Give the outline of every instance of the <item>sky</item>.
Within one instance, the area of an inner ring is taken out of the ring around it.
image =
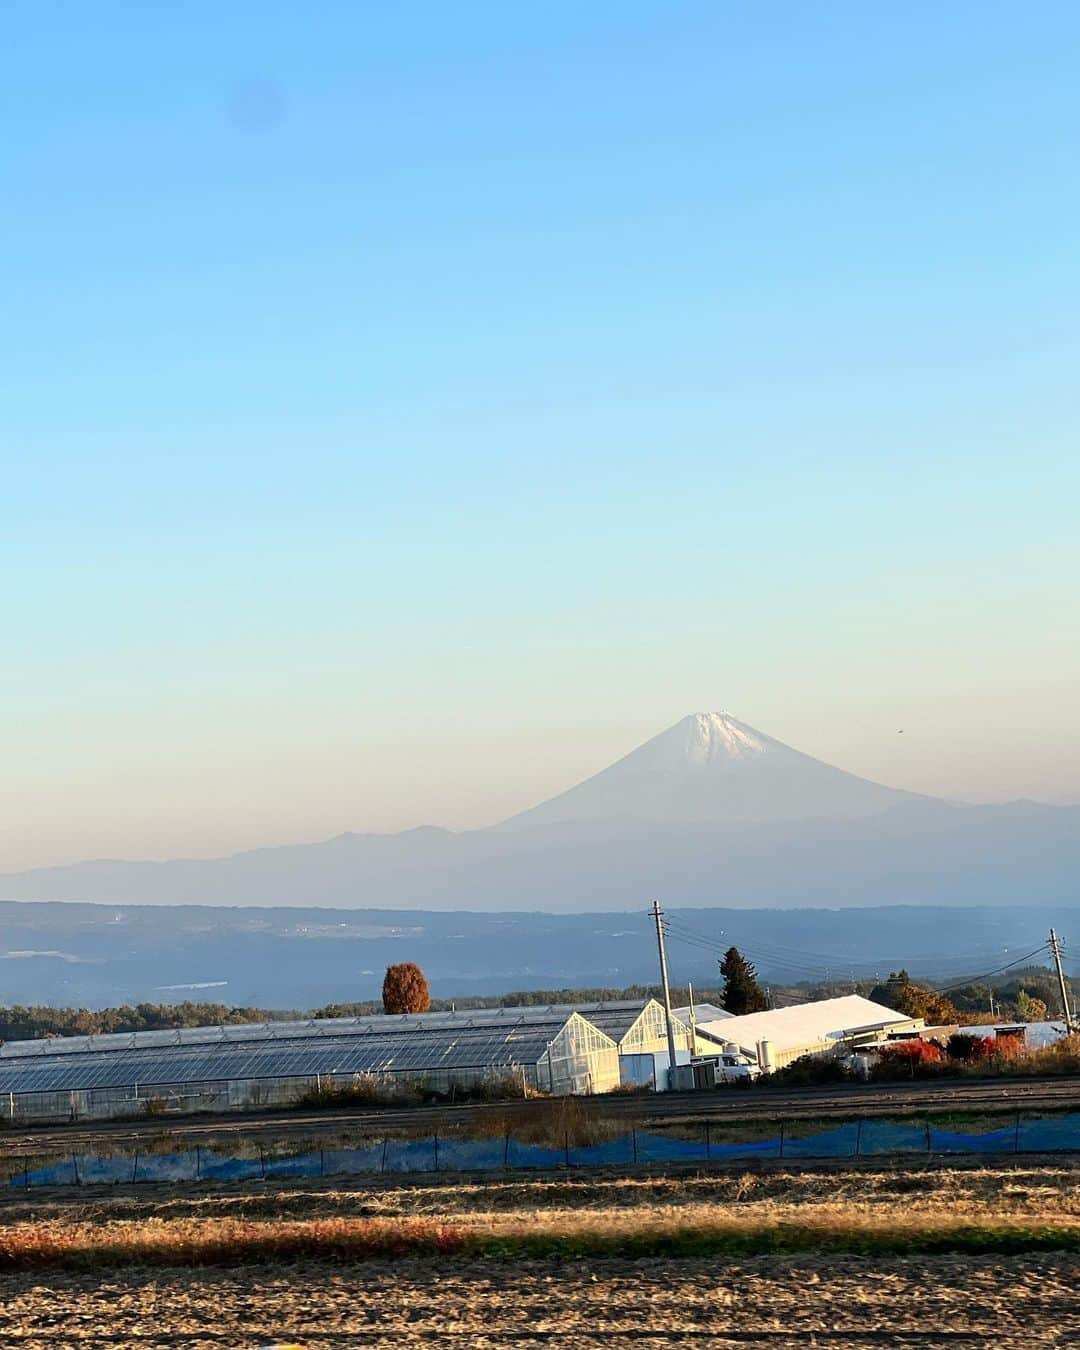
[[[6,8],[0,126],[5,208],[0,218],[0,575],[0,869],[99,857],[207,855],[358,830],[482,826],[564,788],[692,711],[723,709],[808,753],[896,786],[962,799],[1080,801],[1080,418],[1075,392],[1080,348],[1080,9],[1069,3],[652,3],[273,3],[58,6],[16,2]]]

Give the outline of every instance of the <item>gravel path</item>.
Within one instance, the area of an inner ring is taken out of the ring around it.
[[[557,1344],[561,1350],[626,1345],[640,1350],[676,1344],[699,1346],[848,1347],[1022,1347],[1080,1344],[1080,1306],[1075,1296],[1080,1260],[1052,1256],[987,1258],[784,1260],[775,1257],[724,1263],[704,1260],[573,1263],[366,1262],[351,1268],[316,1264],[201,1272],[161,1271],[103,1275],[0,1276],[0,1344],[34,1350],[87,1346],[251,1350],[276,1342],[294,1341],[308,1350],[381,1349],[442,1345],[485,1347]]]

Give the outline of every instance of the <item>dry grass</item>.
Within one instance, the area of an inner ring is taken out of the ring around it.
[[[821,1252],[1080,1251],[1080,1162],[936,1168],[757,1168],[742,1172],[636,1177],[544,1178],[462,1182],[398,1179],[347,1185],[311,1181],[171,1189],[167,1196],[127,1187],[105,1194],[8,1195],[0,1207],[0,1269],[224,1265],[256,1261],[279,1262],[307,1257],[348,1261],[410,1255],[433,1257],[583,1257]]]
[[[473,1138],[502,1138],[509,1134],[519,1143],[556,1149],[582,1147],[606,1142],[628,1132],[626,1123],[609,1119],[583,1105],[579,1098],[571,1097],[534,1098],[525,1109],[519,1109],[512,1113],[492,1112],[469,1124],[463,1134]]]
[[[0,1269],[97,1268],[108,1266],[224,1266],[255,1262],[283,1262],[303,1257],[344,1260],[454,1254],[464,1249],[465,1236],[460,1227],[423,1220],[338,1219],[284,1222],[250,1222],[222,1219],[210,1221],[150,1221],[103,1225],[21,1224],[0,1233]]]
[[[884,1345],[1008,1350],[1075,1343],[1080,1325],[1074,1290],[1080,1271],[1080,1159],[849,1164],[769,1164],[741,1169],[492,1178],[399,1177],[14,1192],[0,1196],[0,1338],[25,1350],[107,1345],[156,1350],[297,1342],[307,1350],[399,1350],[451,1343],[480,1347],[554,1340],[564,1350],[626,1345],[651,1350],[683,1341],[706,1347],[767,1345],[777,1350],[823,1344],[842,1350]]]
[[[794,1219],[709,1212],[623,1216],[617,1223],[607,1216],[547,1216],[538,1221],[515,1219],[487,1225],[416,1220],[332,1219],[287,1222],[226,1220],[98,1225],[23,1225],[0,1235],[0,1270],[132,1267],[212,1267],[289,1262],[298,1259],[353,1261],[402,1257],[577,1258],[784,1254],[817,1252],[912,1254],[971,1252],[1080,1252],[1080,1219],[1026,1222],[1004,1215],[978,1217],[894,1215],[884,1224],[878,1217],[825,1208]]]

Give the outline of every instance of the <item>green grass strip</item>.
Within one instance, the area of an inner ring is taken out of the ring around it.
[[[477,1235],[466,1241],[465,1248],[470,1254],[504,1258],[569,1259],[658,1256],[672,1258],[813,1253],[904,1255],[971,1253],[1014,1254],[1043,1251],[1080,1253],[1080,1228],[1051,1225],[970,1225],[943,1229],[877,1228],[824,1228],[781,1224],[739,1229],[679,1229],[625,1234],[551,1234]]]
[[[199,1232],[170,1233],[167,1228],[135,1235],[59,1233],[30,1225],[0,1232],[0,1269],[94,1269],[140,1266],[169,1267],[219,1267],[313,1259],[351,1263],[372,1259],[403,1258],[568,1260],[655,1257],[664,1258],[743,1257],[826,1253],[877,1256],[1020,1254],[1041,1252],[1080,1253],[1080,1225],[981,1223],[943,1227],[769,1224],[738,1226],[675,1226],[651,1229],[567,1232],[538,1229],[495,1234],[460,1225],[414,1221],[358,1221],[299,1223],[208,1224]]]

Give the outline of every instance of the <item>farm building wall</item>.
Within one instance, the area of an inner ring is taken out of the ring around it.
[[[619,1042],[619,1049],[623,1055],[645,1052],[660,1051],[667,1052],[667,1039],[666,1018],[663,1005],[656,1000],[649,1000],[640,1015]],[[687,1063],[691,1046],[690,1027],[673,1014],[672,1019],[672,1029],[677,1050],[687,1050]]]
[[[657,1091],[668,1091],[668,1073],[670,1058],[666,1047],[662,1049],[620,1055],[620,1078],[622,1085],[644,1087]],[[676,1064],[690,1064],[691,1052],[676,1045]]]
[[[540,1089],[556,1095],[569,1094],[589,1094],[609,1091],[620,1085],[619,1051],[615,1041],[578,1014],[573,1014],[548,1047],[536,1068],[536,1080]]]
[[[198,1112],[223,1113],[277,1106],[291,1107],[303,1093],[320,1088],[349,1088],[360,1076],[352,1074],[252,1078],[144,1086],[129,1086],[57,1091],[0,1094],[0,1119],[17,1123],[67,1123],[72,1121],[184,1115]],[[538,1086],[536,1065],[509,1065],[504,1069],[489,1067],[422,1072],[378,1073],[379,1081],[409,1083],[434,1093],[449,1094],[455,1089],[465,1091],[497,1076],[509,1075],[533,1088]]]

